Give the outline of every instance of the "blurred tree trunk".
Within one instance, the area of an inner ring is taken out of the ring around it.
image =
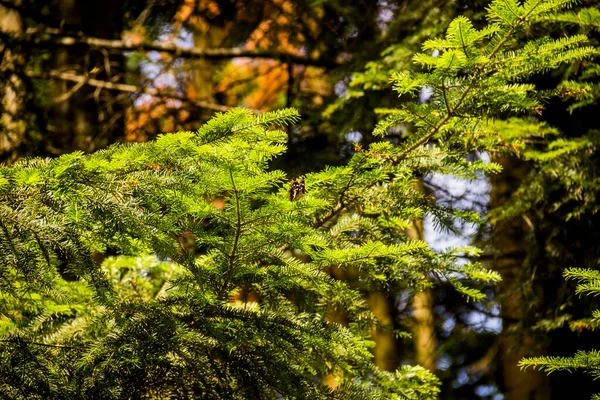
[[[523,329],[519,329],[519,324],[526,318],[527,300],[522,286],[525,255],[527,251],[526,242],[527,216],[523,218],[493,222],[491,241],[494,253],[501,255],[492,262],[492,267],[501,273],[503,279],[498,288],[503,328],[500,338],[499,361],[502,374],[503,390],[506,400],[544,400],[550,398],[550,389],[549,378],[542,372],[531,369],[521,372],[517,363],[524,357],[538,356],[543,354],[536,347],[535,339],[527,334],[523,335]],[[528,172],[528,165],[514,158],[503,157],[494,161],[503,165],[503,173],[491,176],[492,186],[490,204],[491,209],[502,205],[510,198]]]
[[[433,306],[434,304],[432,292],[429,288],[415,294],[412,302],[414,324],[412,333],[414,346],[415,358],[416,363],[431,371],[435,371],[436,363],[436,355],[435,357],[436,343],[435,328]],[[424,240],[424,228],[422,219],[414,222],[413,227],[407,231],[409,238],[416,240]],[[421,181],[419,181],[418,186],[421,191],[425,190]]]
[[[415,359],[416,363],[431,371],[435,371],[436,365],[435,351],[436,343],[433,308],[433,296],[430,289],[428,289],[415,294],[413,301],[413,316],[415,323],[413,333],[413,337],[415,349]]]
[[[375,346],[373,350],[373,361],[381,370],[390,371],[396,370],[399,364],[398,355],[397,341],[392,330],[395,329],[396,311],[394,299],[387,296],[382,292],[368,292],[366,296],[369,307],[373,313],[385,327],[380,328],[374,327],[371,331],[371,339],[375,342]],[[359,280],[359,273],[353,267],[347,270],[335,267],[329,268],[330,275],[339,280],[346,280],[351,282]],[[349,322],[346,313],[342,310],[331,308],[328,311],[327,320],[345,325]],[[323,378],[327,385],[333,388],[337,386],[336,378],[335,374]]]
[[[23,79],[24,57],[10,41],[10,37],[19,36],[23,30],[22,19],[18,12],[0,5],[0,62],[0,160],[9,162],[14,161],[18,155],[17,149],[21,146],[25,138],[28,126],[26,115],[26,91]]]
[[[330,305],[327,310],[326,321],[333,322],[342,325],[348,325],[348,317],[345,311]],[[323,383],[333,389],[337,388],[339,384],[339,380],[342,375],[340,371],[334,371],[334,372],[324,376],[322,378]],[[338,280],[348,280],[348,270],[333,266],[332,267],[326,268],[325,271],[334,278]]]
[[[373,350],[374,362],[380,370],[391,371],[396,370],[399,364],[397,342],[394,333],[391,329],[395,329],[396,313],[395,300],[382,292],[370,292],[365,295],[370,309],[373,313],[385,327],[380,328],[374,327],[371,331],[371,339],[375,342],[375,346]],[[357,282],[359,279],[359,272],[353,267],[345,269],[334,267],[330,267],[327,272],[336,279]],[[348,324],[348,319],[346,313],[341,309],[329,308],[326,320],[344,325]],[[323,378],[324,382],[329,386],[333,388],[337,387],[337,378],[334,373]]]
[[[371,333],[372,339],[375,343],[375,347],[373,351],[374,357],[374,362],[381,370],[392,371],[396,370],[399,364],[397,346],[397,342],[393,331],[386,329],[373,329]],[[372,292],[368,294],[368,303],[371,310],[378,319],[384,324],[392,328],[395,328],[396,311],[394,299],[391,299],[381,292]]]
[[[52,103],[49,110],[50,122],[48,128],[50,137],[45,150],[52,154],[59,154],[76,150],[94,151],[120,139],[124,136],[124,126],[123,107],[115,98],[115,93],[103,93],[97,89],[85,85],[74,91],[74,84],[63,81],[53,81],[51,85]],[[120,38],[122,31],[121,16],[118,12],[121,8],[121,2],[117,0],[58,0],[53,4],[52,11],[61,22],[90,36],[109,39]],[[53,68],[61,72],[74,71],[79,74],[110,81],[114,76],[123,72],[123,54],[118,55],[84,49],[68,48],[60,48],[54,53]]]

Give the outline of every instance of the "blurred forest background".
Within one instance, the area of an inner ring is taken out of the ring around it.
[[[154,139],[159,133],[194,130],[217,113],[241,106],[260,112],[292,106],[301,111],[301,123],[288,128],[288,152],[273,164],[293,177],[343,163],[356,151],[356,143],[366,149],[373,140],[372,131],[378,119],[377,108],[396,107],[402,102],[389,83],[390,73],[410,68],[411,58],[425,40],[442,35],[452,19],[461,14],[481,23],[487,2],[475,0],[387,0],[371,1],[309,0],[47,0],[0,0],[0,160],[7,164],[28,156],[52,157],[77,150],[92,152],[116,142],[140,142]],[[524,357],[544,355],[566,356],[597,343],[597,334],[577,331],[569,321],[584,317],[597,300],[576,298],[574,286],[565,283],[562,274],[566,267],[597,268],[600,257],[600,228],[596,195],[584,192],[564,195],[562,186],[532,186],[550,172],[537,170],[515,150],[499,154],[473,154],[473,157],[492,158],[504,166],[504,172],[471,183],[445,176],[423,176],[422,187],[441,203],[476,209],[490,218],[484,228],[460,227],[452,234],[437,231],[426,221],[410,235],[423,237],[443,249],[450,241],[481,246],[485,250],[482,260],[503,275],[500,286],[487,288],[488,302],[468,303],[454,290],[443,285],[415,295],[370,293],[366,295],[374,313],[383,320],[413,333],[413,340],[397,338],[390,332],[375,332],[375,362],[381,369],[394,370],[400,363],[418,363],[434,372],[442,380],[442,398],[512,400],[586,398],[599,388],[589,377],[561,372],[549,376],[533,370],[520,371],[517,363]],[[594,95],[576,102],[551,97],[538,117],[569,137],[577,137],[600,127]],[[532,79],[542,91],[558,87],[565,79],[583,78],[598,87],[598,71],[593,75],[583,61]],[[598,46],[599,25],[564,25],[567,32],[584,30]],[[591,186],[598,170],[597,155],[590,154],[583,169]],[[542,200],[510,208],[528,190],[543,190]],[[404,139],[402,128],[392,130],[386,140],[397,143]],[[331,272],[338,279],[354,279],[340,270]],[[581,8],[593,6],[594,0],[583,0]],[[428,94],[422,90],[421,99],[426,102]]]

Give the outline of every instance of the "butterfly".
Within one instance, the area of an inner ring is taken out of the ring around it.
[[[290,201],[294,201],[300,198],[306,193],[305,186],[305,178],[303,175],[298,178],[299,179],[293,178],[292,181],[290,188],[288,192],[289,198]]]

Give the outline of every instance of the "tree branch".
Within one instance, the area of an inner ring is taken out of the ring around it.
[[[54,105],[59,104],[66,101],[70,98],[78,91],[87,83],[89,82],[89,77],[87,76],[82,76],[83,79],[82,79],[77,83],[70,89],[52,101],[53,106]]]
[[[39,346],[56,348],[63,349],[67,349],[86,350],[86,348],[79,346],[72,346],[53,344],[42,343],[40,342],[27,341],[8,339],[0,339],[0,343],[10,343],[17,344],[22,343]]]
[[[400,162],[402,160],[411,152],[420,146],[424,144],[436,134],[440,131],[443,126],[454,116],[456,112],[462,105],[467,96],[474,87],[474,83],[479,76],[483,73],[485,66],[480,65],[471,82],[466,87],[457,103],[450,109],[448,109],[447,114],[423,136],[405,149],[397,156],[396,163]],[[533,10],[533,7],[526,16],[519,19],[515,25],[511,27],[511,28],[487,56],[490,62],[501,48],[509,39],[516,29]]]
[[[330,210],[330,212],[321,219],[316,222],[313,226],[316,230],[322,226],[329,220],[339,213],[344,207],[344,204],[340,203],[338,203],[334,208]]]
[[[236,217],[237,219],[235,236],[230,255],[228,256],[229,260],[229,263],[226,277],[221,290],[219,297],[220,298],[227,294],[227,287],[231,280],[233,272],[237,249],[242,229],[242,222],[240,205],[239,194],[238,190],[236,186],[231,165],[229,167],[229,173],[233,189],[233,191],[236,203]]]
[[[32,78],[52,78],[67,81],[76,82],[78,85],[84,83],[90,86],[105,89],[131,93],[141,93],[164,98],[169,98],[189,102],[201,108],[219,112],[226,112],[234,108],[214,103],[189,99],[183,96],[173,92],[167,92],[154,88],[146,88],[134,85],[128,84],[117,83],[90,78],[72,73],[68,72],[63,72],[52,70],[48,72],[39,73],[27,70],[26,75]]]
[[[218,60],[225,60],[240,57],[273,59],[288,63],[311,66],[330,68],[336,67],[341,64],[331,59],[316,59],[289,53],[267,50],[249,50],[241,48],[212,48],[208,49],[179,47],[171,44],[159,43],[143,43],[137,44],[124,40],[114,40],[83,36],[63,36],[60,30],[54,29],[39,30],[31,27],[21,39],[39,45],[45,45],[65,47],[82,46],[99,49],[107,49],[125,51],[154,51],[172,54],[176,57],[184,58]],[[37,35],[41,33],[44,37]]]

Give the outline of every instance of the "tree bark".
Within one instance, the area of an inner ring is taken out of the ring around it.
[[[371,333],[371,337],[375,343],[375,347],[373,351],[374,358],[374,362],[380,370],[395,371],[399,363],[397,352],[397,342],[393,332],[386,329],[378,329],[374,328]],[[394,302],[389,299],[383,292],[372,292],[368,294],[368,303],[371,310],[378,319],[384,324],[390,327],[394,328],[395,313]]]
[[[433,307],[434,304],[432,290],[426,289],[415,294],[412,303],[414,324],[412,333],[414,346],[415,359],[416,363],[433,372],[436,367],[436,354],[435,356],[436,344],[435,327]],[[422,220],[416,220],[412,228],[407,231],[408,237],[414,240],[424,240],[424,228]],[[423,183],[419,181],[418,186],[421,191],[424,191]]]
[[[433,372],[436,367],[436,359],[435,352],[436,342],[434,321],[433,308],[433,297],[430,290],[426,290],[415,294],[413,301],[413,317],[415,321],[415,326],[413,332],[413,336],[415,352],[415,359],[416,363]]]
[[[502,376],[503,390],[506,400],[544,400],[550,398],[550,388],[549,379],[545,373],[531,369],[522,372],[517,364],[522,358],[543,355],[536,347],[535,339],[529,335],[518,332],[519,323],[526,318],[526,306],[521,285],[523,281],[523,267],[527,250],[526,243],[526,231],[529,227],[525,219],[493,221],[491,241],[494,251],[500,254],[511,254],[515,256],[499,258],[491,262],[492,267],[501,273],[503,279],[499,286],[499,298],[503,323],[503,329],[500,335],[499,360]],[[492,209],[505,203],[512,195],[528,172],[528,166],[521,161],[513,158],[504,157],[494,160],[503,166],[503,173],[491,177],[492,184],[490,204]]]
[[[10,162],[15,160],[18,156],[18,149],[25,140],[28,125],[26,117],[25,91],[25,85],[22,78],[22,73],[25,59],[9,42],[10,38],[22,34],[23,26],[21,17],[16,11],[0,5],[0,33],[7,36],[0,43],[0,159]]]

